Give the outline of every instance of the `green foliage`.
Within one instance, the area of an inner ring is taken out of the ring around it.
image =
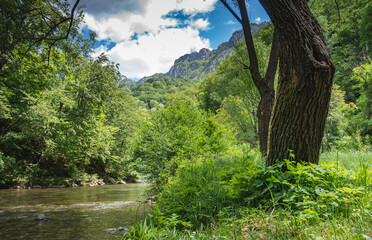
[[[27,56],[19,55],[15,52],[13,61],[8,62],[1,71],[0,90],[0,114],[0,151],[3,153],[7,168],[0,169],[0,175],[1,187],[15,185],[45,184],[52,177],[59,183],[61,178],[76,181],[80,179],[79,175],[89,175],[98,174],[100,178],[111,179],[134,178],[133,172],[130,161],[131,143],[137,132],[137,121],[142,118],[143,112],[137,108],[138,103],[126,90],[121,88],[122,83],[125,79],[119,74],[117,67],[104,56],[95,59],[89,59],[84,54],[90,51],[88,43],[86,52],[81,52],[81,48],[85,43],[78,35],[74,42],[66,42],[66,47],[59,49],[54,49],[49,64],[41,60],[48,51],[31,51]]]
[[[131,231],[124,234],[123,239],[127,239],[158,240],[166,239],[173,240],[187,240],[198,239],[202,240],[219,239],[226,239],[229,237],[234,237],[234,239],[238,239],[240,227],[236,224],[224,225],[216,225],[212,227],[202,226],[196,230],[190,230],[186,229],[182,231],[178,230],[174,227],[168,226],[159,226],[154,220],[150,217],[142,221],[137,223],[132,227]],[[166,218],[162,221],[165,223],[169,221],[173,223],[178,222],[176,214],[171,218]]]
[[[309,4],[314,14],[318,19],[325,34],[327,45],[336,66],[335,83],[340,86],[342,90],[346,91],[346,101],[355,103],[359,96],[360,89],[356,86],[358,82],[351,78],[352,70],[357,67],[368,61],[368,56],[370,56],[370,46],[372,46],[371,29],[370,19],[371,19],[372,6],[369,0],[358,0],[354,1],[344,0],[335,1],[329,0],[312,0]]]
[[[273,39],[274,25],[270,22],[268,25],[263,27],[257,34],[256,38],[257,38],[264,43],[266,44],[264,45],[270,46],[272,42]]]
[[[199,100],[203,109],[215,112],[220,108],[224,98],[231,96],[238,96],[247,100],[253,104],[257,104],[258,93],[255,88],[249,72],[244,67],[244,65],[248,65],[246,48],[242,41],[238,43],[237,52],[227,59],[219,66],[215,72],[208,75],[205,78],[198,87],[200,92],[199,95]]]
[[[2,50],[0,54],[0,70],[14,57],[14,53],[27,57],[28,53],[38,48],[46,48],[51,51],[52,46],[64,47],[60,43],[65,38],[68,31],[70,36],[74,36],[79,35],[79,28],[77,27],[82,20],[82,12],[74,12],[74,17],[72,25],[70,26],[71,7],[68,1],[54,0],[50,1],[40,0],[29,0],[25,1],[2,1],[0,9],[0,47]],[[43,60],[49,59],[49,55],[44,55]]]
[[[371,152],[364,153],[360,152],[345,154],[339,156],[334,153],[323,155],[321,165],[306,165],[298,163],[294,166],[289,160],[271,168],[265,168],[257,152],[231,152],[226,157],[204,158],[180,165],[175,176],[157,197],[157,201],[151,214],[143,221],[138,223],[125,235],[125,239],[194,239],[223,239],[227,238],[240,239],[309,239],[326,236],[330,238],[346,236],[358,239],[371,235],[372,206],[370,202],[372,181],[371,177],[372,171],[370,158]],[[286,167],[287,171],[280,171]]]
[[[360,89],[360,96],[357,100],[358,112],[353,116],[354,120],[354,127],[360,127],[361,135],[366,138],[365,140],[366,144],[372,145],[372,140],[371,136],[372,132],[372,88],[371,90],[372,82],[372,63],[370,62],[354,69],[353,72],[354,73],[352,78],[358,81],[358,85],[356,87]]]
[[[330,0],[323,1],[317,0],[311,0],[309,5],[320,23],[326,40],[328,49],[336,66],[334,82],[345,92],[343,93],[346,103],[355,103],[356,105],[345,105],[341,98],[338,110],[331,112],[327,125],[332,125],[326,128],[326,141],[328,146],[333,144],[339,148],[362,148],[371,145],[371,127],[369,114],[371,94],[368,85],[370,77],[370,70],[369,70],[372,40],[371,35],[371,21],[372,5],[370,1],[364,0],[349,1],[347,0],[334,1]],[[338,120],[334,117],[338,116],[343,117]],[[334,90],[334,96],[341,93],[335,94],[338,90]]]
[[[222,126],[212,117],[203,111],[199,109],[194,101],[188,99],[184,100],[179,99],[175,99],[169,105],[154,112],[148,122],[143,123],[140,129],[140,135],[135,149],[134,156],[141,171],[147,174],[150,179],[156,179],[158,186],[170,176],[174,175],[179,164],[202,155],[218,154],[222,154],[229,146],[231,139],[226,129]]]
[[[336,148],[339,149],[359,149],[368,148],[372,144],[370,136],[372,132],[371,111],[371,104],[372,94],[369,85],[371,85],[371,68],[372,64],[368,63],[354,69],[354,73],[352,78],[356,80],[358,84],[354,87],[360,89],[360,95],[355,104],[353,103],[346,103],[344,99],[345,93],[335,84],[333,88],[325,133],[323,141],[324,146],[328,149]]]
[[[253,177],[249,176],[237,175],[233,182],[239,190],[239,198],[243,198],[250,206],[257,206],[261,205],[265,208],[283,208],[291,212],[300,219],[311,220],[328,219],[337,215],[349,216],[352,212],[354,208],[359,207],[366,192],[365,186],[361,186],[357,184],[356,178],[362,175],[348,171],[341,167],[337,167],[333,164],[320,166],[311,164],[305,164],[297,163],[295,166],[291,161],[286,161],[275,166],[263,169],[257,172]],[[281,169],[287,169],[283,172]]]
[[[249,143],[253,146],[257,146],[257,122],[255,113],[259,100],[259,94],[246,67],[249,66],[248,55],[244,42],[240,41],[237,46],[235,53],[221,64],[214,73],[207,75],[203,81],[198,85],[199,93],[198,97],[202,108],[208,111],[217,112],[224,124],[228,125],[236,135],[237,139],[241,142],[245,143]],[[255,44],[257,48],[257,53],[259,57],[259,63],[260,71],[263,73],[266,67],[269,54],[269,47],[265,45],[262,41],[256,39]]]
[[[233,176],[242,172],[247,172],[247,169],[251,169],[254,165],[253,157],[249,156],[240,156],[242,157],[232,158],[226,157],[201,160],[199,159],[191,163],[180,166],[177,172],[177,177],[160,193],[156,206],[164,216],[169,216],[173,214],[180,216],[180,219],[191,224],[192,226],[197,227],[201,224],[207,225],[211,222],[216,221],[223,212],[234,212],[236,206],[232,186],[229,184]]]
[[[195,81],[183,78],[177,77],[158,77],[146,79],[143,83],[136,85],[131,86],[131,94],[138,99],[143,102],[146,107],[150,109],[154,108],[158,108],[166,104],[167,96],[168,94],[175,93],[185,90],[195,84]]]
[[[323,146],[326,150],[330,150],[334,148],[341,149],[357,149],[362,147],[360,136],[358,136],[357,130],[351,127],[352,123],[350,116],[355,111],[356,105],[352,103],[346,103],[344,99],[345,92],[341,90],[337,85],[334,85],[332,91],[331,99],[329,109],[325,131],[323,141]]]

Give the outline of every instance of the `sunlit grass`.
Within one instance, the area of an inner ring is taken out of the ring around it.
[[[334,151],[332,152],[326,152],[321,154],[320,159],[320,163],[328,163],[330,162],[335,163],[341,165],[347,169],[349,170],[358,171],[360,168],[366,166],[370,171],[372,168],[372,151]]]

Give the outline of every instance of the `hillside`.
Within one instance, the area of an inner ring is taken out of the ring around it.
[[[142,84],[132,85],[131,88],[131,95],[143,102],[145,106],[149,109],[160,106],[158,105],[164,106],[166,102],[166,98],[167,94],[179,92],[188,88],[195,84],[195,81],[189,79],[177,77],[172,77],[163,76],[159,77],[147,78]]]

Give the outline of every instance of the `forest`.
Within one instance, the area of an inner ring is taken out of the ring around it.
[[[234,51],[215,70],[200,81],[179,77],[154,76],[137,85],[121,74],[117,64],[104,54],[92,58],[96,36],[92,33],[85,39],[80,28],[84,18],[83,11],[77,11],[64,1],[26,1],[5,1],[0,4],[0,188],[61,185],[68,186],[75,184],[83,186],[98,182],[111,183],[124,180],[130,182],[140,180],[149,182],[148,194],[156,200],[145,219],[136,223],[122,238],[127,239],[372,239],[372,119],[372,63],[370,58],[372,45],[372,3],[367,0],[310,0],[305,2],[320,25],[326,47],[335,67],[331,93],[318,148],[302,151],[308,140],[309,131],[298,130],[299,137],[294,140],[297,146],[279,154],[276,147],[292,138],[290,126],[276,139],[275,125],[285,80],[283,57],[287,54],[279,50],[279,65],[272,76],[273,91],[276,95],[271,121],[263,123],[259,116],[262,96],[252,69],[252,55],[244,38],[234,46]],[[279,19],[273,12],[273,21],[252,36],[257,62],[257,73],[264,76],[272,59],[272,51]],[[262,128],[266,123],[269,132],[263,147]],[[314,102],[322,102],[320,94]],[[316,123],[307,128],[323,126]],[[289,115],[283,118],[291,124]],[[34,5],[41,10],[34,13]],[[229,1],[220,0],[228,5]]]

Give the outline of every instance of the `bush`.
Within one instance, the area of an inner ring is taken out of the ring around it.
[[[321,165],[294,163],[289,161],[285,161],[271,167],[265,167],[252,176],[248,176],[241,174],[236,175],[232,183],[239,194],[239,197],[244,199],[249,206],[256,207],[260,206],[267,209],[274,208],[280,208],[288,210],[301,219],[326,219],[341,215],[344,216],[349,216],[354,208],[360,205],[362,197],[366,194],[366,186],[362,187],[358,186],[360,173],[356,173],[334,164],[325,164]],[[286,171],[281,170],[286,169]]]
[[[202,224],[206,225],[217,220],[222,215],[228,212],[232,214],[241,205],[239,199],[237,200],[236,195],[230,183],[234,176],[242,172],[249,174],[256,168],[255,156],[243,156],[211,158],[202,160],[199,159],[195,162],[180,166],[174,179],[164,189],[159,195],[156,206],[164,217],[168,217],[174,214],[181,220],[190,223],[193,227],[198,227]]]

